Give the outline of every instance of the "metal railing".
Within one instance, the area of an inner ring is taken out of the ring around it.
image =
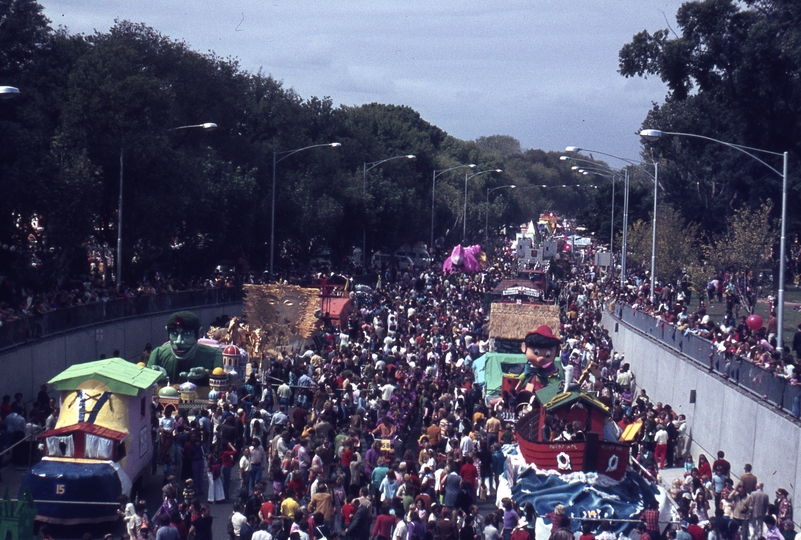
[[[798,417],[798,409],[801,402],[801,386],[793,386],[787,380],[744,358],[730,353],[720,352],[715,344],[709,340],[695,334],[680,331],[676,326],[625,305],[614,304],[612,314],[615,318],[649,336],[686,357],[702,367],[727,379],[732,383],[787,413]]]
[[[0,350],[42,338],[100,323],[158,313],[204,306],[229,304],[243,301],[243,290],[237,287],[231,288],[204,289],[177,292],[161,295],[145,295],[137,297],[113,299],[55,310],[39,315],[31,315],[15,319],[5,320],[0,327]]]
[[[33,462],[34,454],[33,449],[31,445],[35,444],[39,435],[45,432],[45,428],[37,426],[33,429],[24,435],[22,439],[8,446],[0,451],[0,463],[3,463],[5,455],[7,454],[11,455],[15,448],[25,445],[29,447],[26,452],[27,460],[27,467],[30,468]]]

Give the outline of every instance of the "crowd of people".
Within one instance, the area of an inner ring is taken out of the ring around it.
[[[761,317],[749,321],[749,314],[740,302],[741,290],[746,290],[752,299],[747,302],[753,306],[758,302],[756,288],[730,274],[713,277],[707,285],[707,295],[700,298],[693,310],[692,290],[686,283],[668,284],[655,283],[654,302],[650,300],[650,282],[642,277],[632,277],[627,285],[614,287],[609,293],[615,302],[625,304],[650,315],[685,334],[692,334],[710,341],[712,348],[720,354],[723,359],[714,361],[713,367],[735,383],[740,380],[741,363],[746,362],[760,367],[766,376],[778,378],[793,386],[801,386],[801,325],[799,325],[791,343],[784,343],[782,348],[778,348],[777,337],[779,331],[776,313],[776,298],[770,295],[766,298],[769,316],[765,322]],[[801,394],[795,393],[791,412],[797,419],[801,414]],[[714,302],[722,306],[724,315],[717,318],[709,312]]]
[[[498,510],[483,501],[495,499],[506,460],[502,445],[513,442],[513,426],[502,413],[518,409],[514,392],[488,402],[473,379],[472,362],[488,350],[488,318],[484,310],[484,295],[513,271],[508,249],[497,251],[488,270],[474,276],[425,271],[420,274],[387,272],[372,295],[361,296],[346,328],[326,332],[320,349],[273,351],[253,361],[251,373],[244,383],[219,394],[217,405],[174,413],[154,401],[155,460],[164,480],[161,502],[123,500],[120,511],[129,538],[210,540],[212,536],[211,504],[232,504],[227,532],[232,540],[511,540],[530,540],[537,516],[531,503],[521,505],[507,497]],[[630,536],[647,540],[669,537],[698,540],[696,525],[709,540],[773,540],[771,518],[784,533],[792,530],[792,505],[780,502],[760,507],[756,487],[745,494],[749,503],[737,499],[739,491],[727,477],[719,487],[720,474],[699,455],[697,467],[687,449],[686,420],[667,404],[653,402],[642,387],[636,390],[635,376],[600,323],[602,310],[613,300],[635,303],[646,291],[621,288],[590,266],[576,266],[557,291],[562,314],[558,330],[562,337],[561,362],[575,367],[575,380],[586,370],[594,374],[581,380],[584,391],[593,392],[613,412],[602,437],[614,441],[633,423],[641,426],[632,451],[645,473],[656,480],[662,467],[686,467],[685,480],[673,486],[677,527],[661,530],[649,508]],[[551,539],[613,540],[610,524],[585,522],[575,533],[562,504],[545,517],[552,523]],[[555,421],[545,427],[549,440],[572,440],[581,427]],[[761,520],[748,530],[751,519]]]
[[[677,505],[675,512],[680,527],[669,537],[688,540],[682,533],[688,533],[693,538],[702,533],[706,538],[716,540],[727,539],[758,540],[762,538],[772,540],[794,540],[797,534],[793,520],[793,507],[789,492],[784,488],[777,488],[773,502],[764,490],[764,485],[753,472],[751,464],[745,464],[736,483],[733,477],[732,465],[726,460],[724,451],[719,451],[715,460],[711,462],[704,454],[699,454],[697,464],[689,454],[686,459],[684,477],[675,479],[669,492]]]

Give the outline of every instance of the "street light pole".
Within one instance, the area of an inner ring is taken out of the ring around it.
[[[500,169],[491,169],[478,172],[474,174],[470,175],[466,171],[465,176],[464,197],[463,220],[463,230],[462,243],[466,238],[466,219],[467,207],[468,185],[468,180],[474,177],[484,174],[494,172],[504,172]]]
[[[517,186],[514,184],[508,185],[498,186],[494,188],[487,188],[486,202],[485,221],[485,243],[488,239],[488,225],[489,203],[489,194],[494,191],[500,189],[506,188],[515,189]]]
[[[626,169],[624,177],[621,172],[596,161],[588,160],[567,156],[560,156],[560,160],[565,161],[574,161],[587,163],[593,166],[581,168],[591,171],[591,173],[608,178],[612,181],[612,203],[610,237],[610,252],[613,258],[614,214],[615,178],[620,177],[625,180],[624,185],[623,226],[621,252],[621,287],[625,280],[625,254],[627,247],[627,231],[628,205],[628,172]],[[579,166],[572,166],[571,170],[580,170]]]
[[[621,253],[621,270],[620,283],[621,287],[625,286],[627,267],[627,232],[629,208],[629,177],[628,170],[626,167],[625,172],[625,183],[624,202],[623,227]]]
[[[385,163],[397,159],[416,159],[415,155],[410,154],[406,155],[400,155],[372,162],[363,162],[363,199],[366,205],[366,175],[368,171]],[[367,255],[366,248],[366,219],[363,228],[362,261],[362,267],[364,272],[366,272],[366,259]],[[365,218],[366,216],[366,207],[365,209]]]
[[[656,235],[656,214],[657,202],[656,198],[658,183],[658,167],[655,161],[654,164],[655,174],[653,175],[641,166],[639,161],[596,150],[584,149],[574,146],[568,146],[565,152],[572,153],[578,153],[583,150],[589,152],[607,156],[623,161],[636,167],[647,174],[654,182],[654,213],[652,223],[652,256],[650,289],[650,300],[653,306],[655,295],[654,291],[655,281],[655,261],[656,247],[655,243]],[[628,215],[627,207],[624,211],[626,219]],[[623,246],[624,252],[627,248],[625,242]],[[628,190],[625,199],[628,200]],[[628,179],[627,181],[627,191],[628,189]],[[624,240],[627,235],[624,234]]]
[[[120,153],[119,162],[120,166],[119,179],[118,214],[117,237],[116,270],[116,289],[120,293],[122,285],[122,277],[123,259],[122,255],[123,251],[122,246],[123,210],[124,164],[125,146],[124,135],[120,142]],[[189,125],[164,130],[164,133],[168,133],[181,130],[194,129],[201,129],[211,131],[217,128],[217,124],[213,123],[205,123],[201,124]],[[143,137],[131,143],[139,142]]]
[[[338,147],[342,145],[337,142],[312,145],[297,149],[280,152],[273,151],[272,172],[272,189],[271,212],[271,226],[270,249],[270,279],[274,279],[274,254],[275,232],[275,212],[276,190],[276,165],[281,161],[299,152],[310,149],[320,147]],[[279,154],[283,157],[276,158]]]
[[[464,165],[461,165],[445,169],[437,170],[433,170],[432,183],[432,196],[431,219],[431,234],[430,243],[428,247],[430,254],[433,249],[434,239],[435,209],[435,194],[436,178],[442,174],[454,170],[462,168],[475,168],[477,164],[468,164]]]
[[[677,132],[670,132],[653,129],[645,129],[640,132],[640,136],[649,141],[655,141],[663,135],[681,136],[701,139],[720,144],[738,151],[757,161],[782,178],[782,208],[781,212],[779,277],[777,305],[777,324],[778,328],[777,347],[780,352],[783,348],[784,320],[784,304],[786,237],[787,202],[788,188],[788,152],[777,152],[736,144],[697,134]],[[781,156],[783,160],[783,167],[781,172],[753,153],[756,152],[776,156]]]
[[[658,180],[658,164],[655,160],[654,165],[654,182],[653,205],[652,245],[651,262],[650,297],[652,306],[655,304],[655,287],[656,257],[657,213]]]

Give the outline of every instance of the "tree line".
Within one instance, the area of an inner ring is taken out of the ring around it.
[[[104,253],[113,261],[118,230],[120,155],[124,148],[123,278],[131,284],[156,268],[182,276],[206,274],[222,260],[244,258],[258,271],[269,263],[273,154],[337,141],[342,147],[310,149],[283,159],[276,168],[276,268],[287,269],[290,260],[305,261],[324,247],[339,261],[361,245],[365,229],[368,252],[430,239],[432,172],[475,162],[475,169],[458,169],[437,177],[433,235],[447,248],[462,241],[464,175],[498,168],[505,172],[483,174],[469,180],[466,231],[469,244],[493,239],[548,210],[580,221],[604,244],[610,241],[611,204],[615,205],[614,235],[621,234],[623,190],[602,177],[580,177],[554,152],[522,148],[514,137],[496,134],[468,142],[452,137],[408,107],[375,103],[357,106],[335,105],[329,97],[302,97],[271,73],[245,71],[235,59],[200,53],[142,23],[119,21],[107,32],[81,36],[53,29],[34,0],[0,0],[0,84],[20,87],[21,95],[0,104],[0,273],[30,285],[51,286],[87,273],[87,252]],[[801,100],[801,8],[792,0],[708,0],[686,3],[677,11],[677,27],[636,34],[620,51],[621,76],[659,76],[668,87],[664,103],[654,105],[641,127],[704,135],[738,144],[791,154],[788,237],[793,243],[799,226],[797,178]],[[643,145],[643,160],[660,163],[659,228],[657,277],[670,280],[694,267],[717,273],[736,267],[731,246],[749,246],[752,265],[777,265],[774,228],[780,205],[781,180],[762,165],[721,145],[676,136]],[[652,184],[631,172],[630,212],[632,263],[649,267]],[[363,174],[365,164],[411,153],[417,158],[391,160]],[[206,122],[217,123],[216,131],[171,129]],[[738,222],[752,225],[752,237],[735,234]]]
[[[282,159],[276,169],[275,218],[276,268],[286,269],[290,260],[305,261],[323,247],[340,260],[362,244],[362,231],[366,228],[368,252],[430,239],[432,172],[474,162],[475,169],[459,169],[437,177],[434,233],[449,246],[462,241],[464,174],[499,168],[506,172],[481,175],[469,181],[467,224],[468,242],[484,241],[486,223],[495,232],[534,218],[543,210],[572,210],[587,205],[594,195],[587,189],[542,190],[534,185],[577,183],[575,175],[552,153],[535,150],[522,151],[515,138],[499,135],[468,142],[454,138],[407,107],[374,103],[358,106],[335,106],[328,97],[304,98],[271,74],[244,71],[235,59],[196,51],[142,23],[119,21],[107,32],[80,36],[51,28],[38,3],[31,0],[1,0],[0,9],[0,83],[21,88],[20,96],[0,103],[0,228],[0,261],[4,273],[21,282],[42,285],[57,283],[87,273],[87,252],[105,254],[107,271],[113,264],[118,230],[121,152],[123,156],[123,279],[132,284],[154,268],[184,276],[207,273],[222,260],[245,258],[256,271],[269,265],[273,154],[337,141],[342,147],[312,149]],[[364,163],[414,153],[415,160],[393,160],[364,173]],[[173,128],[215,122],[216,131]],[[494,190],[487,206],[487,189],[514,183],[518,188]]]

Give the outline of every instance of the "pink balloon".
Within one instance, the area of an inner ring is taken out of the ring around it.
[[[760,330],[763,326],[763,321],[762,317],[756,314],[752,314],[746,319],[746,324],[750,330],[755,331]]]

